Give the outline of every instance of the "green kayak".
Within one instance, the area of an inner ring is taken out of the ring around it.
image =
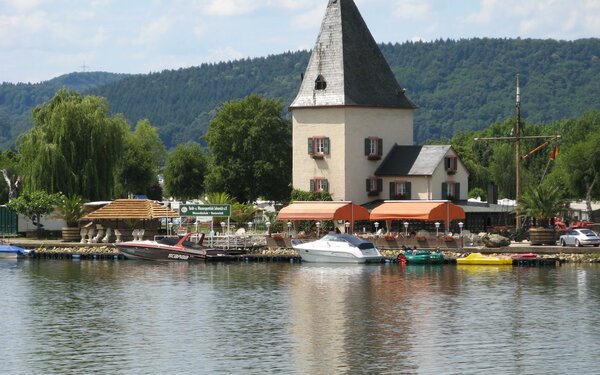
[[[398,262],[406,264],[439,264],[444,262],[444,255],[441,253],[422,250],[408,250],[398,255]]]

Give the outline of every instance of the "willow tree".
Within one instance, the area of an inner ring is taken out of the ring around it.
[[[115,182],[115,172],[123,152],[125,135],[128,130],[128,124],[123,117],[109,117],[109,109],[105,99],[94,96],[83,96],[78,93],[64,89],[59,91],[49,102],[35,108],[33,112],[34,125],[32,129],[21,137],[18,144],[21,157],[21,171],[23,175],[24,189],[29,192],[41,190],[51,193],[60,192],[69,196],[78,195],[90,200],[109,199],[113,197]]]

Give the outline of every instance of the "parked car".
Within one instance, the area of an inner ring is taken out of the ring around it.
[[[600,246],[600,238],[593,230],[587,229],[577,228],[579,229],[572,229],[566,234],[560,236],[559,241],[561,246],[573,245],[577,247],[588,245],[592,245],[596,247]]]

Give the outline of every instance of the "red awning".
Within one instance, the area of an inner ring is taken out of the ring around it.
[[[465,212],[461,207],[446,201],[392,201],[385,202],[371,211],[370,220],[388,220],[407,219],[430,221],[444,221],[448,222],[459,219],[465,220]]]
[[[295,202],[280,210],[278,216],[278,220],[342,220],[346,221],[369,220],[369,213],[364,207],[348,202],[343,202],[312,201],[308,202]]]

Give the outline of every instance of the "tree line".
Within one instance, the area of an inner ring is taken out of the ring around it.
[[[514,82],[517,72],[521,75],[523,100],[528,102],[522,115],[533,123],[549,123],[566,118],[575,118],[590,110],[600,110],[600,79],[600,38],[566,41],[522,39],[476,39],[465,40],[440,40],[428,42],[387,43],[380,46],[400,85],[407,89],[407,96],[420,107],[415,111],[415,139],[417,143],[452,137],[459,132],[482,130],[513,115]],[[113,114],[122,113],[131,124],[146,118],[156,127],[165,147],[171,149],[190,140],[206,145],[204,136],[221,103],[244,98],[252,94],[279,100],[287,107],[296,94],[310,55],[310,51],[296,51],[259,58],[237,60],[155,73],[129,76],[99,77],[87,86],[76,84],[90,73],[81,73],[59,83],[93,95],[105,97]],[[32,107],[51,99],[57,86],[1,84],[0,89],[0,146],[8,146],[33,123],[25,116]],[[44,95],[35,93],[38,88]]]
[[[34,126],[19,139],[16,151],[9,150],[0,154],[0,167],[5,173],[7,184],[2,184],[0,198],[4,203],[20,193],[31,194],[41,191],[66,197],[78,196],[86,200],[108,200],[135,195],[147,195],[150,199],[161,200],[164,195],[184,200],[203,198],[204,194],[226,192],[237,202],[252,202],[260,198],[279,201],[289,199],[291,175],[291,124],[283,115],[283,105],[278,101],[253,95],[239,101],[225,102],[219,107],[206,135],[208,148],[192,141],[178,145],[174,150],[167,152],[156,129],[148,119],[140,120],[133,127],[122,115],[111,115],[107,101],[99,96],[86,96],[63,88],[48,102],[35,108],[33,112]],[[164,176],[164,193],[159,182],[159,174]]]
[[[20,190],[27,195],[41,191],[69,198],[77,196],[87,200],[107,200],[141,194],[153,199],[162,199],[163,195],[185,200],[203,198],[208,195],[225,194],[228,201],[248,203],[260,198],[277,201],[312,199],[330,199],[291,189],[291,124],[284,114],[285,109],[281,101],[251,95],[243,99],[225,102],[218,108],[204,138],[207,146],[191,141],[180,145],[168,152],[158,134],[158,130],[147,118],[132,126],[122,115],[112,115],[106,99],[96,96],[85,96],[73,91],[60,90],[53,98],[33,111],[34,126],[19,139],[16,150],[7,150],[0,154],[0,165],[7,183],[0,185],[0,200],[5,203]],[[557,188],[563,198],[591,202],[600,198],[600,112],[590,111],[576,118],[547,123],[535,124],[527,119],[523,124],[523,136],[561,136],[544,145],[543,140],[526,138],[522,142],[522,179],[524,191],[544,185]],[[487,185],[496,184],[500,197],[515,198],[515,159],[514,142],[506,140],[492,141],[476,141],[481,138],[508,137],[514,133],[515,119],[509,118],[479,131],[466,131],[438,142],[452,144],[469,171],[469,196],[486,199]],[[164,185],[159,184],[158,175],[164,175]],[[237,207],[240,214],[245,211],[245,207]]]

